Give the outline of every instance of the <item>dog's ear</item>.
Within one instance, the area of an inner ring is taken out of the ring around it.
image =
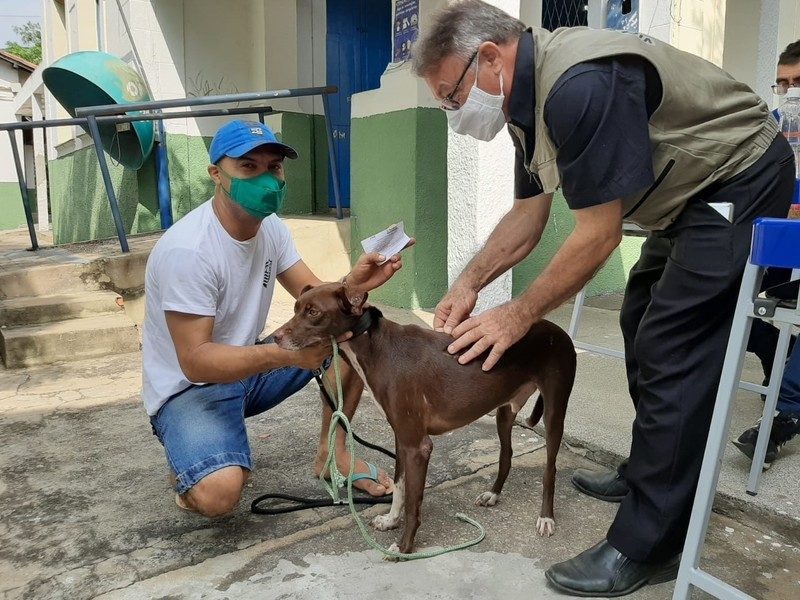
[[[338,298],[340,307],[345,314],[355,315],[359,315],[363,314],[364,305],[368,296],[368,292],[355,292],[343,286],[338,294]]]
[[[306,293],[308,291],[314,288],[315,286],[309,284],[302,288],[300,295],[302,295]]]
[[[367,291],[357,292],[348,289],[345,290],[348,300],[352,307],[351,312],[355,315],[362,315],[368,295]]]

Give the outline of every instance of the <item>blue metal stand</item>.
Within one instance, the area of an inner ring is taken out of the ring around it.
[[[751,472],[748,493],[755,493],[765,454],[783,368],[783,357],[786,353],[791,325],[800,325],[800,309],[767,307],[757,298],[765,267],[774,266],[800,268],[800,222],[783,219],[757,219],[754,224],[753,242],[750,259],[745,269],[734,316],[698,485],[674,593],[673,600],[689,599],[692,587],[697,587],[717,598],[728,600],[754,600],[752,597],[702,570],[699,566],[727,440],[734,399],[742,371],[747,343],[753,318],[766,317],[782,325],[775,361],[777,368],[773,370]],[[757,473],[754,483],[752,473]]]
[[[162,229],[168,229],[173,223],[169,174],[168,159],[165,130],[164,131],[163,120],[157,120],[157,137],[154,152],[157,175],[157,190],[159,205],[159,210]]]

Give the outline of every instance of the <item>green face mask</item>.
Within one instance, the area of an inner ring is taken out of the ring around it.
[[[279,211],[285,199],[286,183],[268,172],[246,179],[241,179],[233,177],[220,168],[223,173],[231,179],[231,189],[227,190],[222,186],[223,191],[232,199],[241,206],[252,216],[261,219]]]

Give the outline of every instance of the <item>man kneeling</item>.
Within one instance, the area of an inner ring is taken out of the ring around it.
[[[143,345],[143,401],[155,434],[164,447],[179,506],[213,518],[235,509],[253,465],[244,420],[268,410],[303,388],[330,354],[330,348],[315,348],[297,352],[282,350],[273,343],[256,344],[267,318],[276,280],[295,298],[305,286],[322,283],[300,258],[287,228],[277,216],[285,195],[284,158],[298,158],[295,149],[279,142],[266,126],[257,122],[232,121],[219,130],[211,143],[208,172],[215,185],[213,198],[197,207],[166,231],[152,251],[146,270],[146,306]],[[380,265],[386,259],[375,253],[363,255],[343,281],[352,288],[370,290],[386,282],[401,265],[399,255]],[[358,460],[353,485],[377,497],[391,492],[393,482],[384,471]],[[352,417],[363,390],[363,382],[345,363],[341,363],[345,413]],[[314,470],[319,474],[326,460],[331,411],[323,401],[322,432]],[[349,472],[349,458],[341,431],[336,432],[336,462],[341,472]]]

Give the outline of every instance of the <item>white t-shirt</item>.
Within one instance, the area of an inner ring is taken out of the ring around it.
[[[300,260],[289,231],[283,222],[274,214],[264,219],[257,235],[248,241],[236,241],[224,229],[212,209],[212,202],[208,201],[186,215],[165,232],[152,251],[146,267],[145,289],[146,299],[143,332],[143,383],[142,396],[147,414],[153,416],[171,396],[198,382],[190,382],[181,370],[173,343],[166,322],[164,310],[214,317],[212,342],[236,346],[253,345],[265,325],[277,276]]]

